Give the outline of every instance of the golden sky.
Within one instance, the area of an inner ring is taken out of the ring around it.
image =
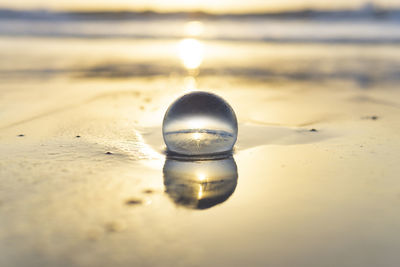
[[[18,8],[25,9],[36,8],[55,9],[59,10],[70,9],[91,9],[118,10],[122,9],[135,10],[179,11],[196,10],[201,10],[215,12],[239,12],[283,10],[305,8],[330,8],[357,7],[367,2],[371,2],[383,6],[399,6],[400,0],[375,0],[373,1],[361,0],[278,0],[1,0],[0,7]]]

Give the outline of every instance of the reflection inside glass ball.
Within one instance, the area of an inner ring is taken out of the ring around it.
[[[183,96],[174,102],[168,109],[165,115],[163,123],[163,136],[168,152],[189,156],[218,154],[232,151],[234,145],[237,139],[238,128],[236,116],[233,110],[225,100],[213,94],[205,92],[193,92]]]
[[[163,169],[164,177],[164,183],[166,192],[176,204],[185,207],[195,209],[206,209],[212,207],[225,201],[232,195],[236,187],[238,178],[237,167],[233,157],[212,160],[192,161],[167,158]]]

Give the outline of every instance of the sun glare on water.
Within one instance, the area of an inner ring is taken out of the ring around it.
[[[198,180],[201,182],[205,181],[206,177],[207,176],[203,173],[198,173],[197,176]]]
[[[193,139],[197,141],[201,139],[201,133],[193,133],[192,138],[193,136]]]
[[[178,46],[178,49],[179,57],[186,68],[190,70],[196,69],[199,67],[203,60],[204,56],[204,49],[203,44],[199,41],[195,39],[191,38],[186,38],[182,40],[181,40]]]

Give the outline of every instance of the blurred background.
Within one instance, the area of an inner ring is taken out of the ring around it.
[[[93,1],[3,0],[0,5],[0,78],[3,82],[24,79],[43,80],[62,78],[69,80],[96,79],[120,79],[166,77],[182,77],[181,86],[188,88],[196,88],[202,77],[212,78],[219,77],[253,80],[258,80],[278,86],[288,82],[349,82],[353,87],[370,88],[377,84],[381,86],[396,83],[400,77],[400,55],[398,48],[400,41],[400,4],[395,0],[384,0],[366,1],[362,0],[344,1],[301,0],[269,1],[251,0],[244,2],[230,0],[214,1],[181,0],[161,1],[157,0],[117,1],[97,0]]]

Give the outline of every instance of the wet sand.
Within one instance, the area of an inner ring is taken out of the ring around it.
[[[395,74],[389,75],[387,70],[400,62],[394,55],[389,63],[390,52],[399,52],[399,47],[366,46],[362,47],[343,46],[334,54],[337,48],[329,45],[314,47],[297,47],[296,57],[292,46],[284,46],[272,53],[270,45],[206,43],[208,53],[197,73],[191,73],[182,68],[176,55],[168,52],[176,43],[167,41],[158,44],[166,50],[154,49],[164,56],[160,62],[154,61],[159,55],[136,56],[135,52],[148,48],[147,42],[131,43],[122,41],[116,45],[118,54],[103,42],[86,46],[80,41],[33,43],[30,51],[17,52],[19,43],[12,39],[2,40],[1,47],[14,62],[14,66],[1,65],[0,121],[0,266],[321,266],[397,266],[399,261],[400,237],[398,233],[400,193],[398,178],[400,142],[400,95]],[[233,158],[214,163],[187,163],[166,161],[161,133],[161,122],[168,105],[179,96],[193,88],[213,92],[225,98],[235,110],[239,123],[239,135]],[[242,76],[236,75],[237,71],[252,67],[254,71]],[[311,69],[313,57],[325,59],[315,63],[317,67]],[[206,173],[206,178],[196,179],[198,171]],[[177,71],[169,74],[162,66],[168,66]],[[212,53],[223,47],[227,50],[226,54]],[[69,47],[63,56],[56,56],[65,46]],[[230,68],[218,69],[224,63],[232,62]],[[358,74],[343,75],[354,67]],[[99,70],[93,66],[110,66]],[[156,66],[146,72],[145,66]],[[369,67],[361,62],[374,62]]]

